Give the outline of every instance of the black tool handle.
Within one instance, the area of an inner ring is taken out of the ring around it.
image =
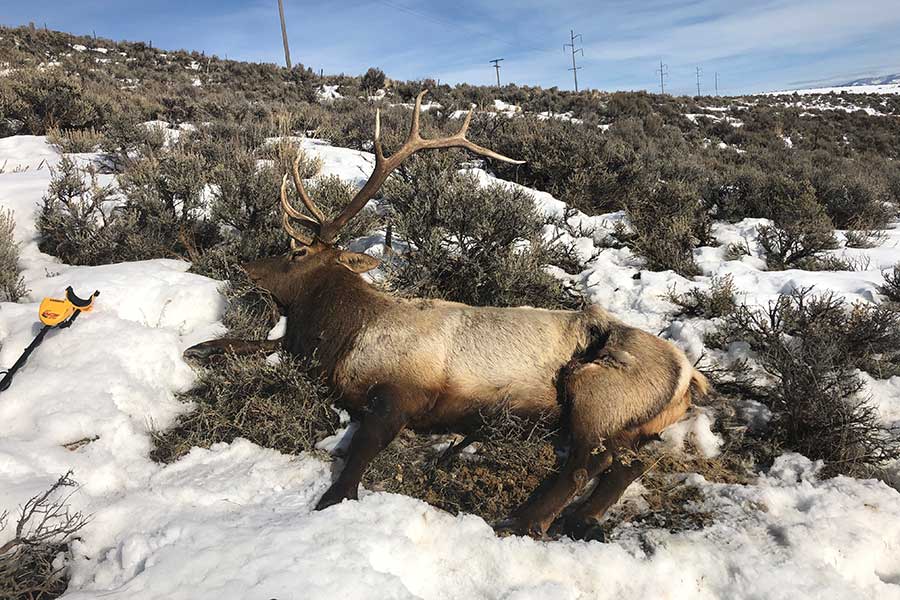
[[[10,385],[14,375],[25,363],[28,357],[38,345],[42,342],[44,337],[51,327],[44,326],[35,338],[24,351],[16,362],[6,373],[0,383],[0,391],[6,390]]]

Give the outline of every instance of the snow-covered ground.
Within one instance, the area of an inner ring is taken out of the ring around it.
[[[792,94],[807,95],[836,94],[846,93],[851,94],[876,94],[880,95],[889,94],[900,94],[900,83],[889,83],[891,84],[871,85],[860,85],[836,87],[811,88],[807,89],[789,90],[767,92],[760,95],[788,95]]]
[[[451,516],[420,501],[386,493],[362,493],[360,502],[347,502],[317,513],[310,510],[331,479],[331,465],[313,456],[286,456],[242,440],[194,451],[167,467],[148,460],[151,428],[164,428],[187,409],[174,395],[190,387],[195,376],[180,354],[189,344],[221,334],[224,302],[214,281],[187,273],[186,262],[158,260],[93,267],[70,267],[39,251],[33,220],[59,155],[39,137],[0,138],[0,163],[9,165],[0,178],[0,206],[14,210],[29,296],[18,304],[0,304],[0,364],[9,366],[37,331],[37,301],[72,284],[81,295],[100,289],[95,311],[67,330],[52,332],[0,399],[0,509],[12,512],[70,468],[82,486],[72,498],[73,507],[94,515],[76,543],[68,598],[282,598],[492,598],[513,600],[599,598],[900,598],[900,493],[883,483],[840,477],[821,482],[814,475],[820,466],[798,455],[785,455],[753,485],[712,484],[690,475],[704,491],[703,509],[714,513],[716,521],[700,531],[628,530],[614,543],[497,538],[488,524],[476,516]],[[747,303],[761,304],[803,284],[832,290],[850,300],[873,301],[883,268],[900,261],[900,228],[889,231],[882,247],[845,252],[872,257],[867,272],[765,272],[754,235],[759,219],[733,225],[718,224],[713,233],[722,244],[745,240],[755,255],[726,262],[724,246],[696,250],[704,275],[691,282],[671,272],[648,272],[628,250],[604,249],[586,271],[573,277],[595,301],[632,324],[669,336],[695,359],[702,351],[702,323],[671,320],[672,306],[663,297],[670,287],[707,286],[711,276],[731,274]],[[372,155],[304,139],[303,146],[323,161],[323,170],[357,182],[371,171]],[[625,215],[617,214],[569,217],[587,236],[574,241],[587,257]],[[900,421],[900,378],[870,385],[882,415],[887,422]],[[672,442],[692,429],[712,452],[716,445],[706,415],[668,435]],[[532,192],[539,209],[562,216],[566,207],[547,193]],[[65,446],[84,438],[95,440],[72,451]],[[474,171],[485,184],[497,181],[483,170]],[[0,545],[12,536],[8,528],[0,533]]]

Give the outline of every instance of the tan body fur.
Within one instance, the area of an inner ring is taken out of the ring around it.
[[[437,300],[396,298],[375,289],[339,261],[341,251],[327,247],[295,261],[282,257],[261,260],[244,266],[252,278],[275,295],[289,318],[283,345],[292,354],[313,359],[321,375],[331,383],[343,406],[358,413],[388,403],[382,426],[390,436],[374,435],[372,456],[403,427],[418,429],[458,429],[504,402],[519,415],[560,414],[566,407],[575,451],[571,472],[559,478],[571,484],[548,494],[549,499],[523,509],[523,530],[539,534],[545,531],[567,501],[592,477],[607,469],[615,472],[617,453],[651,438],[683,416],[694,394],[706,392],[706,381],[672,343],[627,325],[595,306],[579,311],[478,307]],[[348,475],[325,505],[344,497],[355,497],[357,480]],[[233,341],[219,340],[198,347],[226,346]],[[621,481],[633,479],[629,470]]]

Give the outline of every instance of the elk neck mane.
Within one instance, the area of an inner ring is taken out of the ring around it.
[[[331,375],[339,361],[352,346],[359,333],[379,314],[399,300],[374,288],[359,275],[341,266],[332,264],[324,264],[292,281],[291,303],[284,307],[287,318],[286,345],[285,349],[295,355],[312,359],[314,370],[324,375]]]

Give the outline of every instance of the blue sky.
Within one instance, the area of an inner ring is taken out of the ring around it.
[[[696,90],[695,66],[702,66],[702,91],[711,92],[715,71],[720,74],[720,91],[727,93],[793,88],[844,81],[861,76],[900,72],[900,0],[625,0],[546,2],[531,0],[457,0],[449,3],[418,0],[348,0],[334,1],[284,0],[293,60],[330,72],[360,73],[370,66],[382,67],[389,76],[406,79],[431,77],[448,82],[493,83],[495,74],[488,60],[503,57],[501,80],[571,88],[570,58],[563,50],[571,28],[583,36],[584,57],[578,56],[580,86],[602,89],[658,89],[657,67],[661,58],[668,66],[667,92],[692,93]],[[195,49],[239,59],[280,62],[282,57],[276,0],[44,0],[38,1],[0,0],[0,24],[17,25],[31,21],[55,29],[119,39],[152,41],[156,47]]]

